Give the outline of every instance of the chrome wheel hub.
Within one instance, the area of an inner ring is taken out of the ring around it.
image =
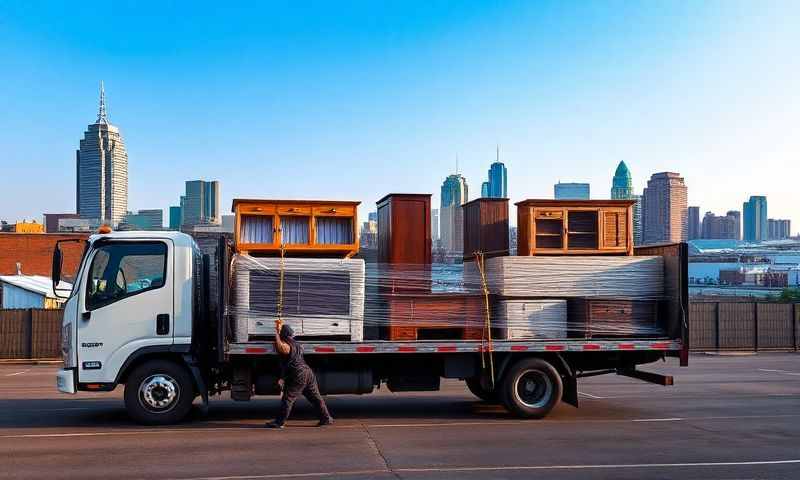
[[[521,403],[531,408],[542,408],[549,402],[554,390],[552,382],[548,376],[539,371],[531,370],[524,373],[518,377],[515,387],[514,392]]]
[[[177,402],[180,395],[180,388],[176,380],[165,374],[158,374],[147,377],[141,384],[139,390],[139,400],[141,405],[146,409],[152,412],[162,413],[171,410]]]

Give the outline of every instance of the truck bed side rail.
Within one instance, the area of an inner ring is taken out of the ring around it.
[[[434,341],[394,342],[390,341],[356,342],[306,342],[300,341],[306,354],[362,354],[401,353],[477,353],[487,350],[485,342],[482,346],[480,341]],[[569,352],[618,351],[655,351],[678,352],[684,347],[680,339],[627,340],[616,340],[544,341],[493,341],[492,352]],[[247,343],[230,343],[228,349],[228,355],[268,355],[275,354],[273,342],[249,342]]]

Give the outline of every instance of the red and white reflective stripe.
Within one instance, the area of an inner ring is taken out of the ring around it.
[[[451,341],[438,343],[430,341],[410,342],[401,342],[383,341],[359,343],[353,342],[334,342],[326,343],[302,342],[308,354],[360,354],[383,353],[475,353],[486,352],[490,350],[488,345],[479,341]],[[666,351],[679,351],[683,348],[680,340],[662,340],[644,341],[633,340],[623,341],[616,340],[568,341],[549,342],[545,341],[495,340],[492,344],[491,352],[569,352],[653,350]],[[272,343],[262,342],[260,343],[235,343],[230,345],[227,353],[255,355],[276,354]]]

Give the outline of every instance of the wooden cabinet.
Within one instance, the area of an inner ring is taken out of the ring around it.
[[[463,259],[468,260],[474,258],[476,252],[483,252],[486,258],[497,256],[507,256],[509,252],[509,232],[508,199],[502,198],[480,198],[463,204],[464,220],[464,244]]]
[[[282,245],[287,255],[295,254],[325,256],[337,256],[350,257],[358,252],[358,236],[357,207],[360,202],[346,201],[278,200],[234,199],[232,209],[235,215],[235,242],[237,251],[244,253],[252,253],[279,254]]]
[[[378,259],[379,263],[400,264],[422,264],[426,265],[431,263],[431,219],[430,194],[388,194],[377,202],[378,216]]]
[[[665,335],[658,322],[659,302],[652,300],[602,299],[581,299],[570,299],[568,303],[568,316],[569,336],[575,338],[609,338],[632,337],[656,337]]]
[[[385,299],[387,303],[389,320],[386,340],[422,340],[451,339],[480,340],[484,334],[485,316],[485,297],[481,294],[428,294],[417,295],[387,295]]]
[[[633,255],[633,231],[632,210],[635,200],[526,200],[516,204],[518,209],[518,255],[596,255],[600,254]]]

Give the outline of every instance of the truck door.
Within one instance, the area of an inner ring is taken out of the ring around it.
[[[95,242],[86,273],[83,277],[77,324],[77,361],[79,383],[110,383],[115,381],[118,372],[127,358],[139,348],[171,345],[173,341],[173,260],[174,246],[170,240],[137,240],[133,241],[119,240]]]

